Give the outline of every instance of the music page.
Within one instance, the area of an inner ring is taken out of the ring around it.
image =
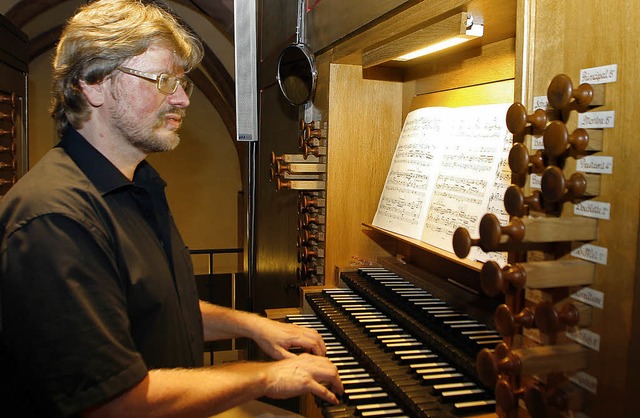
[[[442,150],[445,141],[438,140],[449,134],[445,121],[449,112],[449,108],[425,108],[412,111],[407,116],[391,164],[386,181],[373,222],[375,226],[406,236],[417,239],[421,238],[438,172],[442,157]]]
[[[509,220],[502,202],[505,189],[510,183],[510,173],[506,159],[513,140],[506,127],[505,117],[509,104],[501,104],[453,108],[438,107],[417,109],[408,115],[395,152],[373,224],[378,227],[403,235],[415,238],[444,250],[452,252],[452,236],[457,227],[466,227],[472,237],[476,237],[481,217],[488,212],[496,214],[503,224]],[[484,260],[491,258],[475,247],[470,258]]]

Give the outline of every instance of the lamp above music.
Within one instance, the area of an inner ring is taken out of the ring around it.
[[[473,16],[465,12],[462,12],[414,31],[409,34],[364,51],[362,57],[363,68],[369,68],[390,61],[406,61],[427,55],[483,36],[484,30],[483,24],[474,20]]]

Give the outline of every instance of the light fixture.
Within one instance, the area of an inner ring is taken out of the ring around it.
[[[392,60],[405,61],[429,54],[483,36],[483,24],[474,21],[473,17],[464,12],[462,12],[424,28],[414,31],[408,35],[398,38],[377,47],[364,51],[362,58],[364,69]]]

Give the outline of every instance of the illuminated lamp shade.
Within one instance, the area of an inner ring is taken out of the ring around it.
[[[469,16],[465,11],[423,28],[404,36],[385,43],[381,45],[364,51],[362,59],[364,69],[389,61],[406,61],[448,48],[479,37],[483,35],[483,25],[474,21],[473,17]]]

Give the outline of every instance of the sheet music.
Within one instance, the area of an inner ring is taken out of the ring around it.
[[[472,237],[476,236],[481,217],[488,212],[495,213],[504,225],[508,220],[503,203],[504,192],[510,183],[510,173],[507,160],[512,138],[506,127],[505,117],[509,104],[453,108],[426,108],[415,110],[408,115],[395,152],[373,224],[379,227],[426,242],[439,248],[452,252],[452,236],[456,228],[461,226],[468,229]],[[493,254],[488,256],[477,248],[470,256],[475,259],[502,258]]]
[[[430,203],[430,198],[435,184],[435,180],[442,155],[441,149],[444,144],[436,139],[448,135],[445,121],[448,108],[430,108],[429,112],[412,111],[406,119],[394,155],[388,175],[373,223],[377,226],[413,238],[420,239]]]

